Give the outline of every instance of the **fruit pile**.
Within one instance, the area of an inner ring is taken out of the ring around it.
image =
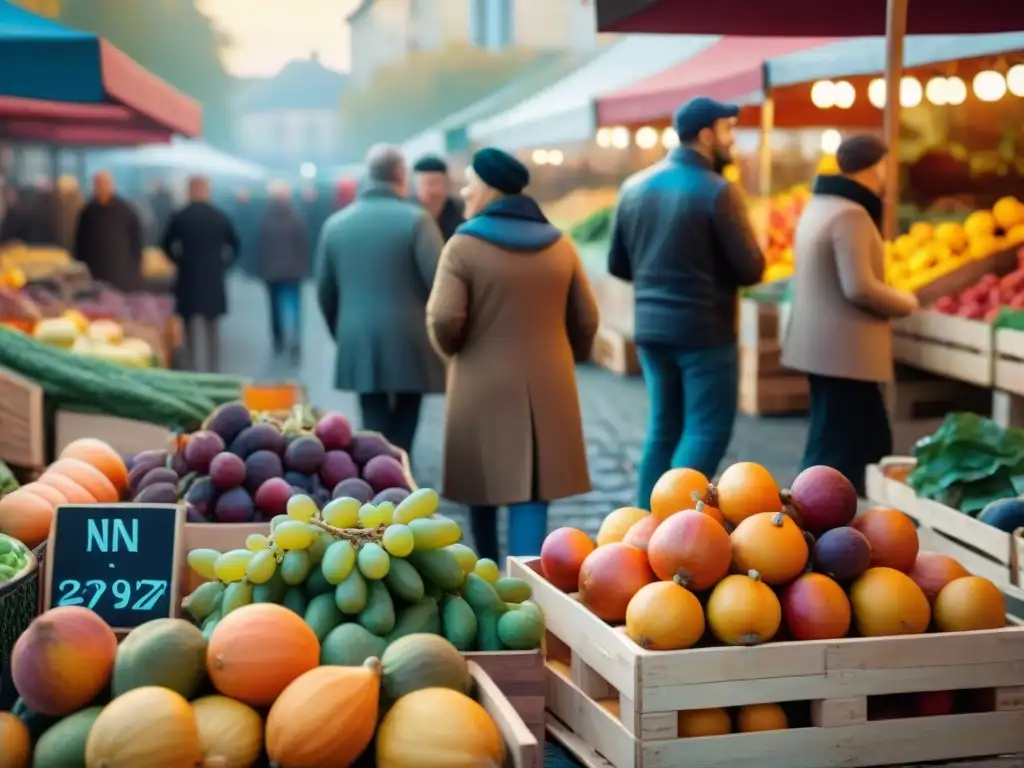
[[[0,533],[0,585],[17,580],[34,569],[36,564],[35,555],[19,540]]]
[[[811,192],[807,185],[797,185],[787,191],[774,195],[769,202],[767,240],[767,246],[765,250],[766,270],[763,278],[763,282],[771,282],[792,276],[794,265],[793,241],[797,223],[810,196]]]
[[[261,765],[399,768],[502,766],[507,751],[497,724],[473,697],[473,678],[463,655],[437,635],[410,635],[363,663],[348,665],[321,665],[321,647],[312,629],[286,607],[268,604],[247,606],[225,618],[207,640],[195,626],[181,619],[158,619],[139,626],[119,646],[113,630],[96,614],[79,606],[58,607],[39,616],[16,641],[11,660],[12,677],[20,697],[11,712],[0,713],[0,764],[5,768],[81,766],[85,768],[173,768],[198,765],[238,768]]]
[[[439,499],[436,492],[426,488],[415,491],[396,504],[386,500],[373,505],[349,496],[331,500],[321,511],[312,497],[302,494],[289,497],[284,514],[271,519],[269,536],[250,534],[245,548],[222,553],[208,548],[188,552],[188,565],[205,581],[185,600],[184,608],[201,626],[204,634],[211,637],[225,620],[243,605],[276,602],[303,618],[321,643],[322,664],[359,664],[407,635],[419,633],[441,634],[459,650],[532,650],[540,647],[545,629],[543,613],[531,599],[530,585],[516,578],[501,578],[495,562],[480,558],[460,540],[463,535],[456,521],[436,515]]]
[[[596,545],[582,531],[563,527],[546,538],[539,561],[543,576],[565,592],[578,591],[580,602],[605,621],[621,626],[633,641],[648,650],[679,650],[703,643],[748,646],[776,640],[826,640],[854,635],[864,637],[990,629],[1005,626],[1005,599],[994,583],[971,574],[951,556],[920,551],[916,529],[911,519],[896,509],[875,508],[857,516],[857,495],[851,483],[834,469],[818,466],[803,471],[788,490],[781,491],[772,476],[757,463],[737,463],[726,470],[715,486],[693,469],[673,469],[659,480],[651,497],[651,512],[629,508],[614,511],[603,523]]]
[[[137,502],[174,503],[183,498],[191,522],[237,523],[268,520],[285,512],[289,500],[296,494],[307,494],[321,510],[332,498],[351,497],[363,502],[388,500],[397,504],[408,495],[411,483],[395,449],[377,433],[354,434],[347,418],[340,414],[325,414],[317,420],[301,408],[282,422],[266,416],[257,418],[240,403],[228,403],[215,410],[204,423],[203,429],[182,438],[174,452],[163,450],[148,451],[134,456],[128,478],[128,497]]]
[[[993,321],[1004,307],[1017,310],[1024,310],[1024,265],[1002,277],[991,274],[986,275],[973,285],[967,288],[957,295],[943,297],[936,302],[933,309],[940,313],[989,322]]]

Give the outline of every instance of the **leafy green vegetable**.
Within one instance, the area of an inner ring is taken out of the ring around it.
[[[991,420],[972,413],[949,413],[936,433],[917,442],[914,449],[917,465],[908,477],[908,484],[922,497],[929,498],[973,516],[992,501],[1019,496],[1024,490],[1024,429],[1004,429]]]
[[[1000,328],[1020,331],[1024,331],[1024,311],[1019,310],[1004,306],[1000,308],[999,312],[992,324],[994,328]]]
[[[0,462],[0,498],[18,489],[20,486],[10,469],[1,459]]]
[[[587,243],[605,240],[610,237],[612,228],[613,208],[609,207],[594,212],[573,227],[569,233],[574,240],[580,243]]]

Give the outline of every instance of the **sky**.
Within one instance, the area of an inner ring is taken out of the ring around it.
[[[233,44],[222,52],[225,69],[232,75],[242,77],[273,76],[289,61],[308,58],[315,52],[324,65],[339,70],[347,70],[349,65],[349,31],[345,19],[359,4],[359,0],[196,0],[197,7],[234,40]]]

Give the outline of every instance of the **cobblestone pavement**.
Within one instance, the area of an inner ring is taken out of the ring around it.
[[[550,513],[551,528],[568,525],[595,532],[605,514],[618,507],[635,503],[635,470],[641,447],[646,415],[646,396],[640,378],[620,378],[590,365],[578,367],[577,373],[593,490],[588,494],[553,503]],[[323,409],[339,410],[359,420],[355,396],[332,389],[334,346],[316,307],[312,288],[308,285],[304,295],[302,364],[297,371],[271,359],[267,298],[259,284],[238,275],[229,283],[229,305],[232,311],[223,324],[222,341],[225,371],[266,379],[297,378],[307,387],[312,402]],[[765,465],[784,485],[794,477],[806,434],[806,420],[801,418],[758,419],[740,416],[725,463],[751,459]],[[414,473],[421,486],[440,483],[444,398],[430,395],[425,402],[413,457]],[[447,503],[445,513],[464,521],[465,510],[457,505]]]

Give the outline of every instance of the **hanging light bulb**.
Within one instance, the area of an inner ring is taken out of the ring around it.
[[[548,154],[546,150],[538,149],[533,151],[531,160],[535,165],[542,166],[548,164]]]
[[[629,147],[631,136],[629,130],[621,125],[612,129],[611,140],[611,147],[618,149],[625,149]]]
[[[598,129],[596,136],[596,142],[599,148],[610,148],[612,145],[612,129],[605,127]]]
[[[1024,64],[1017,64],[1009,68],[1006,77],[1007,86],[1010,93],[1015,96],[1024,97]]]
[[[907,108],[917,107],[921,103],[923,96],[923,90],[920,81],[910,75],[901,79],[900,86],[900,103],[902,107]]]
[[[834,129],[828,129],[823,132],[821,136],[821,151],[827,155],[834,155],[838,149],[842,142],[842,137],[839,131]]]
[[[674,128],[668,127],[663,130],[661,134],[661,144],[665,149],[670,150],[678,146],[680,142],[678,135]]]
[[[637,130],[634,139],[636,144],[640,149],[647,150],[651,149],[657,146],[659,139],[658,131],[654,128],[649,126],[645,126]]]
[[[811,98],[812,104],[820,109],[827,109],[836,105],[836,88],[834,82],[827,80],[822,80],[814,83],[811,89]]]
[[[933,77],[926,83],[924,92],[926,100],[935,105],[945,105],[949,103],[949,87],[947,79],[943,77]]]
[[[886,83],[884,79],[880,78],[876,78],[870,82],[868,89],[868,98],[870,103],[876,108],[881,109],[885,108],[886,98]]]
[[[978,99],[985,102],[995,102],[1001,99],[1007,93],[1007,81],[1000,73],[992,70],[989,70],[980,72],[975,76],[972,84],[974,92]]]
[[[837,108],[844,109],[850,109],[856,101],[856,91],[853,85],[847,81],[838,81],[834,83],[834,103]]]
[[[564,160],[564,155],[562,151],[557,149],[547,151],[547,164],[554,166],[560,166]]]
[[[946,79],[946,91],[947,103],[950,105],[960,105],[964,103],[967,97],[968,91],[966,84],[960,77],[952,76]]]

